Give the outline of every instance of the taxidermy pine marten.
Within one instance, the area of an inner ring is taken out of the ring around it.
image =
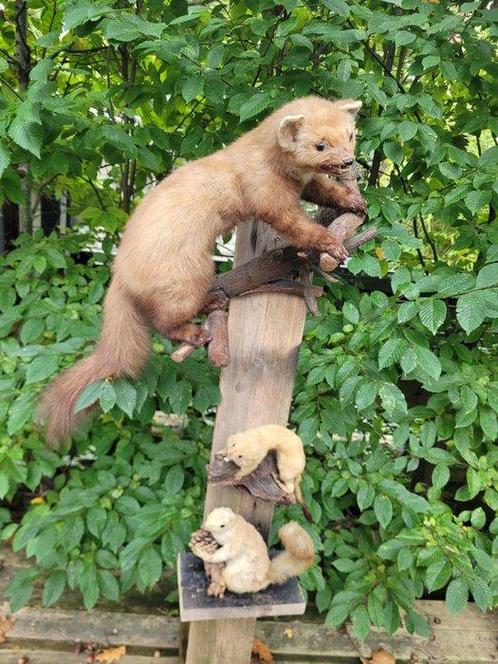
[[[206,519],[203,529],[210,532],[220,547],[213,552],[197,542],[195,536],[191,541],[190,547],[193,553],[208,563],[226,563],[215,582],[210,585],[208,594],[223,597],[225,589],[238,593],[257,592],[272,584],[282,584],[290,578],[306,571],[314,561],[314,547],[311,538],[300,525],[292,521],[287,523],[279,529],[278,536],[285,549],[270,560],[267,547],[262,537],[255,527],[229,508],[222,507],[213,509]]]
[[[300,207],[300,198],[325,206],[332,206],[363,213],[366,203],[348,183],[341,184],[327,175],[338,174],[353,163],[355,144],[355,116],[362,104],[354,100],[329,101],[316,97],[307,97],[290,102],[266,118],[260,125],[220,151],[177,168],[145,196],[127,222],[112,268],[112,279],[104,300],[101,334],[93,353],[59,375],[42,394],[39,415],[46,428],[46,440],[51,445],[69,437],[83,413],[74,414],[74,408],[82,389],[97,380],[122,376],[137,378],[147,360],[150,343],[148,330],[152,329],[166,337],[200,347],[209,341],[208,332],[190,320],[207,305],[207,294],[214,275],[213,248],[217,237],[231,230],[240,222],[253,218],[265,221],[298,248],[326,252],[338,260],[347,258],[347,252],[323,227],[315,223]]]

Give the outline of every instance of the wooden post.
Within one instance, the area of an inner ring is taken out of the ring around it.
[[[217,414],[212,444],[211,458],[224,447],[227,436],[254,426],[271,423],[286,425],[292,397],[297,358],[304,327],[306,308],[302,297],[281,293],[259,293],[231,300],[228,320],[231,362],[221,373],[220,384],[222,398]],[[249,664],[255,629],[255,618],[195,622],[190,625],[186,664]],[[229,487],[208,485],[205,504],[205,515],[217,506],[228,506],[241,514],[267,535],[273,512],[271,504],[255,499],[246,492]],[[237,233],[235,265],[239,265],[268,250],[279,246],[279,241],[268,227],[258,222],[239,225]]]

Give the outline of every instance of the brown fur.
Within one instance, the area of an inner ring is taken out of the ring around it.
[[[57,377],[46,390],[42,398],[40,413],[47,426],[47,442],[53,443],[69,437],[79,418],[72,413],[79,394],[89,384],[101,378],[122,376],[137,377],[147,358],[149,327],[172,339],[203,345],[208,339],[204,330],[188,321],[202,309],[214,272],[212,253],[216,238],[246,219],[261,218],[299,248],[325,251],[342,260],[347,253],[324,228],[314,223],[302,210],[299,203],[301,196],[324,205],[333,205],[357,211],[364,211],[364,202],[358,194],[327,177],[326,173],[337,173],[341,165],[351,161],[355,155],[354,116],[361,103],[348,100],[333,103],[315,96],[292,101],[268,117],[257,127],[222,150],[178,168],[154,188],[140,203],[128,221],[112,268],[113,276],[104,304],[103,329],[94,353]],[[316,149],[317,143],[327,144],[323,152]]]

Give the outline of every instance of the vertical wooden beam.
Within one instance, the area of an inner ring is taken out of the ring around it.
[[[306,313],[304,301],[299,296],[277,293],[248,295],[231,301],[229,313],[229,331],[231,364],[221,372],[220,385],[222,398],[217,413],[212,445],[211,458],[224,447],[226,439],[229,435],[257,425],[272,423],[287,425],[294,383],[296,363],[303,332]],[[249,664],[255,628],[255,619],[228,620],[201,621],[190,624],[186,664]],[[217,506],[228,506],[241,514],[267,535],[271,522],[272,506],[234,488],[209,485],[206,492],[205,515]],[[237,232],[235,265],[239,265],[268,250],[279,246],[279,241],[264,223],[241,224]]]

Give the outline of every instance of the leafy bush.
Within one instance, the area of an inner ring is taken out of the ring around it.
[[[131,588],[150,589],[199,522],[214,405],[218,401],[217,377],[200,351],[178,368],[167,357],[170,343],[156,339],[152,360],[141,382],[105,381],[84,394],[88,402],[99,400],[102,412],[76,441],[71,454],[47,451],[31,420],[36,395],[52,374],[86,352],[97,332],[101,301],[118,232],[135,198],[176,163],[212,152],[288,98],[310,93],[363,99],[358,155],[367,172],[365,190],[378,241],[360,250],[321,301],[322,317],[308,321],[298,371],[292,420],[307,444],[308,462],[304,491],[316,521],[312,530],[321,559],[304,577],[304,584],[329,623],[337,626],[350,617],[357,635],[364,638],[372,623],[393,633],[404,619],[409,630],[427,634],[427,624],[413,609],[413,598],[443,592],[450,610],[461,611],[470,595],[483,610],[496,605],[498,534],[496,322],[498,287],[496,66],[493,61],[498,14],[481,3],[371,2],[250,0],[190,6],[180,0],[131,6],[81,0],[56,10],[43,4],[31,12],[28,39],[32,47],[27,90],[11,57],[0,61],[3,82],[0,127],[0,189],[8,200],[20,203],[29,222],[33,212],[25,197],[30,191],[69,195],[71,211],[86,223],[90,236],[73,232],[58,237],[22,236],[17,248],[3,258],[0,282],[1,387],[0,496],[4,498],[2,538],[36,558],[36,565],[16,578],[8,591],[15,609],[28,601],[35,578],[45,578],[44,601],[53,604],[67,585],[80,588],[88,608],[101,596],[114,599]],[[179,432],[150,428],[155,410],[187,415],[187,426]],[[0,25],[0,49],[13,53],[13,23]],[[277,511],[274,527],[290,516],[301,518],[297,507]],[[103,249],[91,255],[83,250],[99,236]]]

